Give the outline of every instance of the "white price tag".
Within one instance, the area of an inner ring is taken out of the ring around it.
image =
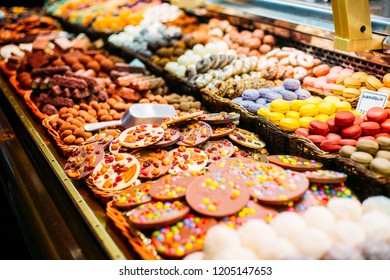
[[[388,97],[387,93],[373,91],[371,90],[363,90],[360,96],[356,109],[359,112],[364,116],[369,109],[374,107],[378,107],[385,108]]]

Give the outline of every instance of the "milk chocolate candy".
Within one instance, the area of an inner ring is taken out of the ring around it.
[[[181,135],[180,135],[179,139],[176,144],[184,146],[191,147],[197,146],[207,141],[211,136],[212,131],[211,127],[207,123],[200,121],[190,121],[178,127],[179,130]]]
[[[249,200],[249,190],[244,181],[231,174],[215,172],[213,173],[208,173],[193,180],[191,184],[187,187],[186,200],[193,210],[204,215],[214,217],[222,217],[234,214],[241,210]]]
[[[142,149],[132,152],[132,153],[138,160],[140,164],[140,171],[139,178],[147,178],[151,179],[153,178],[157,178],[167,173],[172,163],[172,159],[170,153],[164,150],[159,149],[155,150],[140,150]]]
[[[35,68],[31,71],[31,75],[34,77],[39,77],[44,78],[48,76],[51,77],[57,74],[59,75],[63,75],[69,71],[70,71],[70,68],[67,66],[54,66],[52,67],[39,68]]]
[[[152,201],[141,205],[127,213],[126,214],[130,223],[135,226],[139,228],[150,229],[173,224],[185,218],[190,211],[190,209],[186,203],[181,201],[165,202],[157,201]]]

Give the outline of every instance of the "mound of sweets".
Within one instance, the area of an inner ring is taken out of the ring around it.
[[[60,26],[58,22],[49,17],[43,16],[41,9],[30,9],[23,7],[13,7],[9,8],[0,8],[0,44],[11,43],[23,43],[31,42],[38,34],[43,33],[51,33],[49,32],[60,30]]]
[[[364,72],[356,72],[351,68],[345,68],[338,66],[331,67],[325,64],[322,64],[312,69],[314,76],[308,76],[303,79],[303,85],[308,87],[313,88],[344,97],[345,98],[354,98],[360,96],[361,92],[365,89],[381,92],[389,94],[390,92],[390,74],[385,74],[382,81],[373,75],[370,75]]]
[[[367,111],[366,115],[362,118],[348,111],[342,111],[335,113],[334,118],[330,118],[325,121],[316,120],[312,120],[309,124],[308,128],[299,128],[294,132],[300,135],[306,137],[323,150],[329,152],[338,152],[342,146],[356,146],[360,140],[370,140],[375,142],[375,139],[382,138],[382,137],[386,138],[390,137],[388,109],[384,109],[379,107],[373,107]],[[376,153],[378,149],[374,152]]]
[[[301,158],[284,155],[268,158],[270,164],[239,155],[231,141],[251,149],[260,150],[266,144],[249,132],[231,126],[240,117],[235,114],[219,113],[204,114],[202,111],[166,119],[162,126],[149,124],[140,125],[126,129],[114,140],[88,141],[73,151],[65,166],[65,172],[73,179],[89,178],[95,188],[112,193],[114,206],[123,212],[129,224],[147,234],[157,252],[165,258],[176,259],[203,248],[204,237],[210,227],[218,223],[223,223],[235,228],[254,218],[270,221],[282,209],[293,208],[299,211],[311,205],[321,205],[329,200],[326,195],[351,197],[351,192],[344,188],[345,174],[328,171],[320,172],[321,164]],[[327,186],[323,195],[314,192],[319,190],[318,185],[330,181],[336,188]],[[216,128],[220,129],[225,124],[228,131],[215,135]],[[317,182],[316,187],[310,188],[310,181]],[[104,157],[104,149],[108,149],[110,153]],[[295,170],[308,171],[303,174]],[[284,169],[285,165],[293,169]]]
[[[383,196],[375,196],[366,199],[361,203],[357,200],[337,197],[330,199],[326,206],[314,206],[299,214],[292,212],[283,212],[278,214],[268,223],[260,219],[251,219],[237,229],[233,229],[223,225],[217,225],[210,228],[206,234],[202,251],[193,253],[185,257],[186,260],[212,259],[217,260],[232,260],[236,259],[251,260],[261,259],[266,260],[355,260],[390,260],[390,199]]]

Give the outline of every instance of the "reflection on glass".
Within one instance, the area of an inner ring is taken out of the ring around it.
[[[388,0],[368,0],[370,4],[371,14],[377,15],[390,18],[390,1]],[[309,3],[324,4],[324,6],[330,7],[331,3],[331,0],[282,0],[280,1],[289,2],[304,2]]]

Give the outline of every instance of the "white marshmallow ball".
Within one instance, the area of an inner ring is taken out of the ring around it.
[[[251,219],[243,225],[239,227],[237,231],[241,239],[241,244],[246,247],[254,250],[256,254],[260,254],[261,249],[263,245],[274,241],[277,237],[275,232],[273,228],[262,220],[260,219]]]
[[[253,250],[257,252],[257,256],[261,259],[266,260],[280,260],[285,259],[292,255],[294,255],[298,253],[297,249],[291,241],[286,238],[282,237],[278,237],[272,241],[262,244],[260,248],[257,248],[258,243],[253,244]]]
[[[294,212],[283,212],[277,215],[276,215],[274,219],[272,220],[271,225],[277,234],[278,236],[287,238],[291,240],[293,240],[294,237],[302,232],[306,229],[306,224],[302,217],[298,214]]]
[[[353,221],[347,220],[342,220],[337,222],[336,223],[332,232],[332,236],[334,243],[344,243],[348,244],[352,246],[357,246],[362,243],[365,239],[366,235],[363,229],[360,225],[359,223]]]
[[[311,256],[315,259],[321,259],[332,246],[332,240],[328,236],[328,235],[321,230],[316,228],[308,227],[306,229],[294,238],[294,243],[296,247],[299,251],[305,255]]]
[[[190,254],[189,254],[182,259],[184,260],[204,260],[205,255],[203,251],[197,251],[199,252],[194,252]]]
[[[331,231],[334,226],[336,222],[336,220],[332,213],[326,207],[322,206],[314,206],[312,207],[311,207],[302,214],[303,219],[304,219],[307,224],[308,225],[317,228],[326,232],[331,232]]]
[[[382,212],[375,210],[376,211],[371,211],[363,215],[361,219],[360,223],[365,232],[367,236],[373,237],[377,237],[387,242],[390,242],[390,216],[387,215]]]
[[[241,246],[230,246],[221,250],[214,255],[212,259],[215,260],[257,260],[257,256],[256,255],[253,251],[248,248]]]
[[[216,255],[220,251],[228,247],[241,247],[241,241],[239,235],[236,230],[234,230],[222,224],[220,224],[212,227],[208,230],[205,238],[204,243],[203,250],[205,254],[205,259],[213,259],[214,255]]]
[[[333,198],[328,202],[327,207],[333,214],[337,220],[347,219],[350,220],[355,221],[359,221],[361,217],[363,210],[361,204],[358,200],[354,199],[346,198],[334,197],[336,198]]]
[[[390,198],[383,196],[374,196],[368,198],[364,200],[362,204],[364,214],[365,213],[367,213],[371,211],[376,210],[381,212],[389,216],[390,216]]]

